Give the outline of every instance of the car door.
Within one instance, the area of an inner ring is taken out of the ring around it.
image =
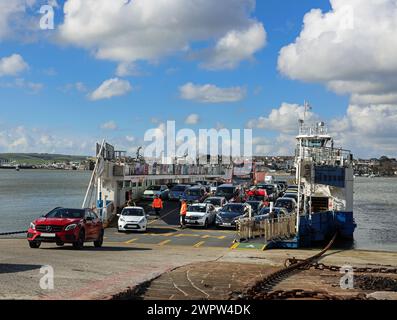
[[[85,223],[85,236],[86,240],[88,240],[92,239],[94,230],[94,220],[90,210],[86,208],[85,213],[84,219]]]
[[[210,204],[209,207],[209,220],[210,224],[214,224],[216,219],[216,210],[214,205]]]
[[[102,230],[102,223],[100,219],[96,214],[96,213],[91,210],[90,213],[93,219],[93,231],[92,236],[94,239],[98,239],[100,234],[101,234]]]

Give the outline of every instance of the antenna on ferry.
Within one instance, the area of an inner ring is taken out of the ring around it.
[[[305,100],[304,103],[304,115],[303,122],[305,122],[307,113],[311,110],[312,110],[312,108],[310,104]]]

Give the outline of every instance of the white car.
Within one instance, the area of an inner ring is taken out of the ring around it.
[[[118,232],[135,231],[146,232],[148,220],[148,216],[145,212],[143,208],[139,207],[127,207],[122,210],[121,214],[118,214],[119,219],[118,222]]]
[[[168,199],[169,191],[168,187],[165,185],[153,185],[146,189],[143,194],[142,197],[143,200],[152,200],[157,196],[158,196],[163,200]]]
[[[186,218],[186,225],[195,226],[201,226],[206,228],[210,225],[215,224],[216,214],[216,210],[213,204],[205,203],[201,203],[199,204],[194,204],[189,206],[187,211]]]
[[[216,212],[218,212],[222,209],[221,208],[225,206],[228,202],[225,197],[209,197],[203,202],[205,203],[212,204],[215,208]]]

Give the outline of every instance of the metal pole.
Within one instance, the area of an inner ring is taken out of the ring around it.
[[[99,153],[96,157],[97,157],[95,166],[93,172],[91,176],[90,182],[88,187],[86,193],[82,207],[83,208],[87,207],[86,206],[86,203],[91,189],[94,182],[94,180],[96,173],[99,161],[99,159],[105,144],[105,140],[103,140],[102,143]]]

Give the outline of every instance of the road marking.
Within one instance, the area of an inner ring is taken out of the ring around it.
[[[176,235],[174,236],[179,238],[182,237],[200,237],[200,235],[194,234],[177,234],[179,235]]]
[[[200,238],[205,239],[206,239],[210,238],[222,240],[226,238],[226,236],[215,236],[209,235],[205,235]]]
[[[179,209],[177,208],[176,208],[172,210],[165,215],[158,218],[157,218],[149,223],[147,224],[150,225],[151,225],[160,220],[164,218],[165,217],[166,217],[172,213],[177,211]]]
[[[167,240],[163,241],[159,243],[158,242],[158,246],[163,246],[169,243],[170,242],[172,241],[170,240]]]
[[[200,248],[204,243],[205,245],[205,241],[202,241],[197,243],[192,247],[196,248]]]
[[[130,244],[138,240],[138,238],[133,238],[135,239],[132,239],[128,241],[124,242],[127,244]]]
[[[229,248],[232,249],[236,249],[239,245],[239,243],[235,243]]]
[[[168,237],[174,235],[174,233],[162,233],[164,234],[158,233],[148,233],[145,235],[150,236],[162,237],[160,236]]]

